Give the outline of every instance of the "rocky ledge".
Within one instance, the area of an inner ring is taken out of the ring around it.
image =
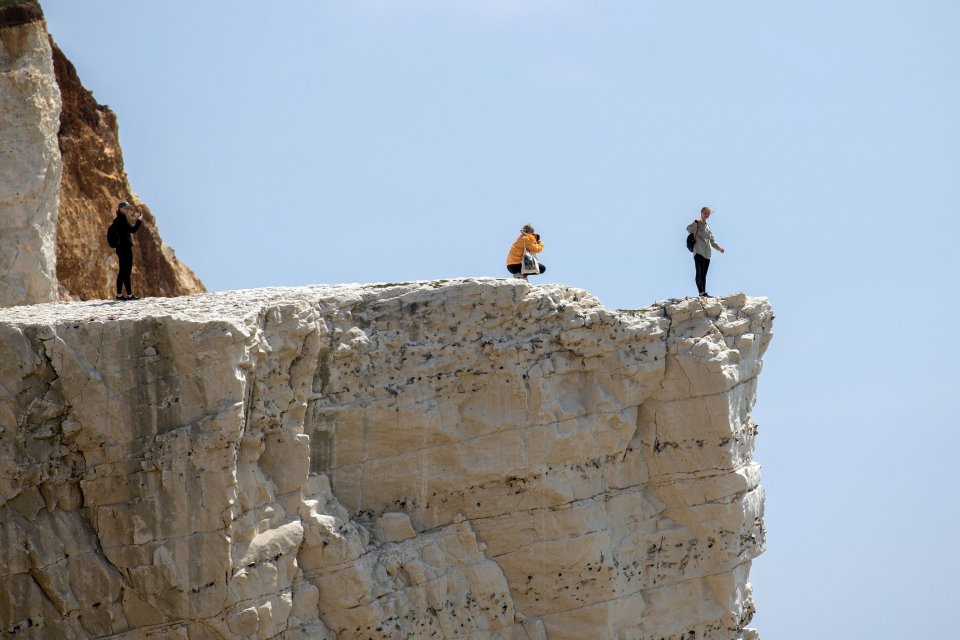
[[[749,564],[764,548],[763,495],[753,449],[757,428],[750,414],[773,317],[767,300],[739,295],[662,302],[636,311],[609,311],[583,290],[497,279],[251,290],[134,302],[60,303],[0,310],[0,577],[0,638],[214,639],[458,638],[511,640],[753,638]]]

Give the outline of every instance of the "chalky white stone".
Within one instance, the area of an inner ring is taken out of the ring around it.
[[[761,359],[771,337],[772,312],[766,299],[741,296],[661,302],[637,311],[607,311],[585,290],[489,279],[238,291],[131,303],[60,303],[0,310],[0,567],[0,631],[32,638],[317,638],[558,640],[563,639],[747,639],[753,606],[748,576],[751,560],[764,549],[763,495],[753,449],[757,429],[751,417]]]
[[[61,107],[60,92],[54,76],[51,48],[44,21],[40,20],[23,25],[0,27],[0,271],[3,275],[3,284],[0,288],[0,307],[52,301],[57,299],[56,259],[55,242],[62,166],[57,134]]]

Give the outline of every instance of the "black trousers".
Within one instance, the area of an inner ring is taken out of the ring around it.
[[[131,277],[133,262],[133,257],[132,246],[125,248],[117,248],[116,252],[119,260],[119,270],[116,282],[117,295],[121,295],[124,286],[128,294],[132,294]]]
[[[506,265],[508,271],[512,274],[519,274],[521,271],[521,266],[523,265],[519,264],[510,264]],[[543,263],[539,263],[539,273],[542,274],[546,272],[546,267]]]
[[[695,280],[699,295],[706,292],[706,278],[710,263],[710,259],[706,258],[699,254],[694,254],[694,258],[696,273]]]

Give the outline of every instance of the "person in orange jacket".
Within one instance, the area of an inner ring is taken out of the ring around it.
[[[530,224],[526,224],[521,229],[520,236],[515,240],[510,249],[506,261],[507,270],[516,278],[527,280],[527,275],[521,274],[522,259],[524,251],[528,251],[532,254],[539,254],[542,250],[544,246],[539,236]],[[542,274],[547,270],[545,266],[541,261],[539,264],[539,273]]]

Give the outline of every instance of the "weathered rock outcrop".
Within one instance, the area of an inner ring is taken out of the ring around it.
[[[610,312],[581,290],[500,280],[254,290],[127,303],[71,303],[0,310],[0,573],[0,636],[17,638],[268,638],[715,639],[752,638],[749,564],[764,548],[763,496],[752,452],[757,429],[750,416],[762,357],[771,336],[772,313],[766,300],[742,296],[665,302],[637,311]]]
[[[0,289],[0,307],[56,300],[57,294],[55,244],[61,164],[57,137],[60,107],[60,94],[54,77],[50,44],[39,6],[34,3],[0,3],[0,271],[3,275],[3,285]]]
[[[0,269],[4,274],[4,286],[0,292],[0,306],[31,304],[58,299],[95,299],[113,296],[118,260],[106,243],[105,232],[120,199],[132,200],[143,211],[145,224],[136,237],[134,280],[139,295],[172,296],[204,291],[201,281],[177,259],[171,248],[162,242],[152,212],[133,194],[123,164],[115,113],[95,101],[91,93],[82,86],[74,68],[48,36],[40,5],[35,2],[5,2],[0,2]]]

